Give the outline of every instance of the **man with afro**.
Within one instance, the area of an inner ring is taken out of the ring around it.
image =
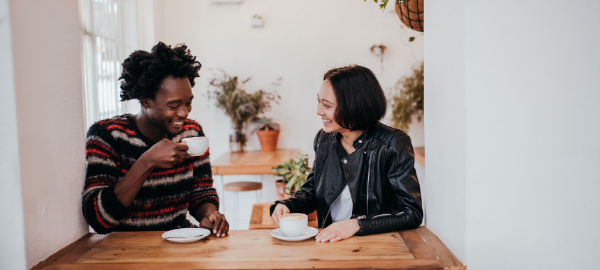
[[[86,146],[87,165],[84,191],[82,195],[82,208],[84,216],[95,231],[102,234],[117,231],[168,230],[193,226],[186,216],[188,212],[205,228],[211,229],[217,237],[226,237],[230,226],[223,214],[218,212],[219,199],[213,184],[208,150],[203,156],[191,157],[187,152],[188,147],[181,139],[188,137],[205,136],[202,127],[195,121],[187,118],[192,108],[192,89],[201,66],[184,43],[171,48],[160,41],[150,52],[139,50],[132,53],[122,64],[123,70],[120,77],[122,101],[137,99],[141,105],[141,110],[137,115],[126,114],[99,121],[92,125],[87,133]]]

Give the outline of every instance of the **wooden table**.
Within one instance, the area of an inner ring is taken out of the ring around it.
[[[270,230],[278,228],[278,227],[273,220],[270,215],[270,207],[273,203],[255,203],[253,206],[249,228],[250,230],[261,229]],[[318,222],[316,219],[308,221],[308,226],[311,227],[318,228]]]
[[[238,153],[227,152],[216,160],[211,162],[212,170],[212,175],[234,175],[257,174],[273,174],[272,166],[273,167],[280,165],[284,162],[296,157],[299,152],[299,149],[280,149],[271,152],[255,151],[249,151]]]
[[[223,238],[217,238],[212,235],[197,242],[182,244],[161,240],[161,232],[114,232],[107,235],[89,234],[45,260],[32,269],[115,269],[428,269],[461,270],[466,269],[440,241],[440,240],[425,227],[412,230],[365,236],[356,236],[339,242],[329,243],[316,243],[313,238],[298,242],[288,242],[272,238],[267,230],[230,231],[230,236]]]
[[[282,164],[285,162],[295,158],[300,151],[297,149],[278,149],[275,151],[247,151],[239,153],[227,152],[214,161],[211,161],[212,171],[212,175],[215,176],[220,175],[220,179],[219,183],[221,193],[219,194],[222,204],[225,200],[224,187],[224,175],[240,175],[257,174],[261,175],[272,174],[274,173],[272,168]],[[234,210],[233,218],[232,229],[238,229],[238,218],[236,214],[236,210]],[[263,197],[260,189],[257,194],[258,198]],[[261,176],[261,184],[263,181],[263,177]],[[222,207],[220,211],[224,211]]]

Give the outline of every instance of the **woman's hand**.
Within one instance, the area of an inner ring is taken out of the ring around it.
[[[352,237],[357,232],[360,230],[360,227],[357,219],[350,219],[348,220],[336,222],[332,224],[320,232],[316,237],[316,242],[328,242],[326,241],[334,242]]]
[[[289,214],[290,212],[289,208],[283,204],[280,203],[276,205],[276,206],[271,217],[272,217],[275,223],[279,226],[279,217],[285,214]]]

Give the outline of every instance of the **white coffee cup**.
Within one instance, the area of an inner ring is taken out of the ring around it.
[[[308,221],[307,215],[300,213],[290,213],[292,214],[287,214],[280,216],[279,221],[279,225],[281,230],[286,236],[291,237],[296,237],[301,235],[307,231]]]
[[[209,141],[208,137],[188,137],[190,138],[185,138],[181,141],[186,143],[188,147],[188,151],[187,152],[192,156],[200,156],[202,155],[208,150],[209,146]]]

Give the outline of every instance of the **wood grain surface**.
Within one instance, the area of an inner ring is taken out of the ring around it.
[[[287,242],[271,237],[268,230],[248,230],[230,231],[230,236],[223,238],[217,238],[212,235],[199,241],[185,244],[174,243],[160,238],[163,232],[115,232],[105,235],[89,234],[49,258],[33,269],[41,269],[418,269],[461,270],[466,269],[435,235],[425,227],[413,230],[365,236],[356,236],[336,243],[316,243],[313,238],[297,242]]]
[[[444,270],[466,270],[466,268],[443,243],[438,237],[425,227],[421,227],[414,230],[407,230],[399,232],[405,242],[409,247],[416,259],[435,259],[440,261],[444,266]]]

